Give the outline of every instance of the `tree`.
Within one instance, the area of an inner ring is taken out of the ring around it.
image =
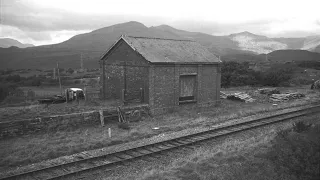
[[[75,71],[71,68],[69,68],[66,72],[70,74],[71,74]]]
[[[13,82],[20,82],[21,78],[19,75],[9,75],[6,79],[6,81]]]

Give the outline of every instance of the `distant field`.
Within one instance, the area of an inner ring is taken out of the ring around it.
[[[35,92],[37,98],[38,97],[51,96],[60,94],[60,88],[58,87],[48,86],[50,87],[38,87],[33,86],[29,87],[21,87],[22,90],[26,92],[29,90],[31,90]],[[62,86],[62,93],[64,93],[64,90],[67,88],[79,88],[84,89],[84,86],[80,85],[74,85],[70,86]],[[93,92],[98,92],[98,88],[91,88],[87,87],[88,93]]]

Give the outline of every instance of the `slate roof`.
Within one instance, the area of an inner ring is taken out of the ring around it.
[[[122,39],[137,52],[141,55],[148,61],[152,63],[219,63],[221,62],[216,56],[211,53],[204,47],[198,43],[194,41],[186,40],[166,39],[160,38],[140,37],[126,36],[122,36],[117,42]],[[109,52],[107,51],[103,58]]]

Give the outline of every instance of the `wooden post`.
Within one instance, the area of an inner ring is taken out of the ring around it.
[[[87,89],[88,88],[84,87],[84,93],[85,103],[87,100]]]
[[[140,102],[143,103],[144,101],[144,93],[143,88],[140,88]]]
[[[112,136],[111,132],[111,128],[108,128],[108,135],[110,139],[112,137],[111,134]]]
[[[79,97],[79,91],[76,91],[76,101],[78,104],[79,105],[80,104]]]
[[[121,96],[121,100],[123,105],[125,105],[125,89],[122,89]]]
[[[65,93],[66,103],[68,103],[69,99],[69,90],[67,89],[66,88]]]
[[[102,128],[103,126],[104,128],[104,119],[103,110],[99,110],[100,118]]]
[[[60,73],[59,68],[59,64],[57,61],[57,71],[58,69],[57,73],[58,71],[58,76],[60,89],[60,95],[62,95],[62,89],[61,84]]]

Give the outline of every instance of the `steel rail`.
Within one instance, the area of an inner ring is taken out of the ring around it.
[[[258,118],[252,120],[218,127],[204,131],[180,137],[170,139],[137,147],[127,149],[112,153],[108,153],[97,156],[92,156],[88,153],[86,158],[80,159],[70,162],[58,164],[53,164],[50,166],[14,174],[10,174],[5,177],[0,177],[0,180],[19,179],[26,179],[27,177],[30,179],[47,179],[45,180],[59,179],[90,171],[104,167],[111,166],[123,163],[123,162],[150,155],[175,149],[184,146],[191,145],[211,139],[232,134],[235,133],[283,121],[315,113],[319,113],[320,105],[314,105],[309,107],[300,109],[294,111]]]

